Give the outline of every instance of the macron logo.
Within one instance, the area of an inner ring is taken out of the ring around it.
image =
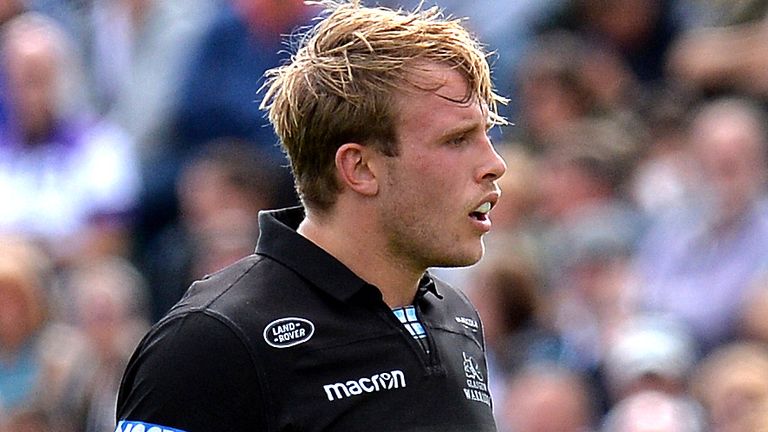
[[[370,377],[366,377],[355,380],[350,380],[343,383],[328,384],[323,386],[329,401],[350,397],[366,393],[370,393],[406,387],[405,377],[402,371],[398,370],[374,374]]]

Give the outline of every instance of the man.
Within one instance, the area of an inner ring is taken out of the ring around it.
[[[408,13],[326,1],[329,11],[307,36],[290,63],[269,72],[264,106],[289,156],[303,207],[260,214],[261,237],[255,254],[195,284],[140,345],[124,376],[118,402],[118,431],[414,431],[495,431],[488,386],[482,329],[478,315],[463,294],[431,278],[425,271],[432,266],[461,266],[477,262],[483,253],[482,236],[492,227],[488,214],[500,195],[496,183],[507,168],[485,135],[488,127],[502,122],[494,108],[501,98],[493,92],[484,53],[458,22],[445,20],[437,9]]]
[[[688,131],[688,153],[696,167],[696,190],[683,208],[655,221],[641,240],[633,265],[634,277],[633,284],[639,287],[637,299],[640,307],[650,312],[663,314],[682,321],[690,330],[700,353],[705,354],[723,344],[741,337],[740,319],[749,301],[750,288],[765,271],[765,265],[768,260],[768,212],[766,196],[768,132],[764,108],[747,99],[730,96],[703,102],[694,113]]]

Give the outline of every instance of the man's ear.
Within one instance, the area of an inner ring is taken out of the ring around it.
[[[375,173],[371,165],[371,155],[376,152],[370,148],[357,143],[345,143],[338,148],[335,157],[335,163],[340,180],[348,188],[363,195],[370,196],[375,196],[378,192],[378,180]]]

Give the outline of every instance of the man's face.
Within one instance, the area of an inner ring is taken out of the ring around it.
[[[55,55],[54,48],[49,41],[35,34],[26,39],[15,39],[5,45],[6,53],[6,66],[10,83],[12,101],[22,127],[27,136],[38,136],[45,135],[53,122],[55,114],[55,110],[58,64]]]
[[[731,221],[742,215],[761,194],[766,175],[764,164],[761,134],[744,113],[726,112],[707,113],[696,122],[691,138],[694,154],[700,164],[703,180],[701,184],[707,188],[713,200],[718,217]]]
[[[386,176],[380,187],[380,214],[387,238],[387,252],[404,265],[419,269],[435,266],[465,266],[477,262],[483,254],[482,236],[491,229],[491,223],[487,212],[496,201],[500,192],[495,182],[506,171],[506,165],[493,147],[487,135],[487,110],[476,99],[468,103],[454,102],[464,99],[467,91],[466,82],[458,72],[439,66],[431,66],[422,78],[426,87],[434,88],[445,83],[435,91],[422,91],[414,89],[401,92],[397,98],[397,136],[400,155],[386,159]]]

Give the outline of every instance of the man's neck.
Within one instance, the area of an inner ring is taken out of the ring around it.
[[[385,241],[373,224],[363,222],[352,224],[332,217],[320,218],[313,216],[308,212],[307,216],[297,229],[298,233],[311,241],[333,256],[349,268],[362,279],[378,288],[381,292],[385,303],[392,308],[411,304],[418,288],[418,284],[426,269],[413,268],[390,254]],[[362,221],[364,216],[355,220]]]

